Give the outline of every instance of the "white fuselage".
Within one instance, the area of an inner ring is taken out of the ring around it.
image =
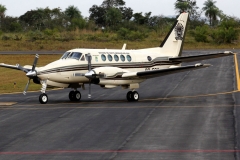
[[[49,85],[61,87],[66,87],[70,84],[76,83],[80,85],[80,86],[85,83],[89,83],[89,79],[83,75],[88,72],[88,68],[87,54],[90,53],[92,57],[91,63],[92,65],[92,69],[96,68],[100,68],[102,72],[110,78],[103,80],[100,85],[111,85],[116,86],[134,83],[139,83],[145,80],[141,79],[130,80],[122,78],[117,78],[116,73],[120,72],[123,73],[132,72],[136,72],[161,69],[168,68],[173,65],[159,60],[154,61],[157,57],[161,57],[161,48],[150,48],[152,49],[134,50],[120,50],[98,49],[75,49],[67,51],[68,55],[43,67],[37,68],[38,77],[42,80],[49,80]],[[166,54],[162,54],[162,59],[167,59]],[[71,53],[78,53],[74,55],[77,57],[71,57]]]

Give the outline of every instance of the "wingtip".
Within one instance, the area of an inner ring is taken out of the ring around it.
[[[231,51],[225,51],[224,54],[234,55],[235,54]]]
[[[204,67],[210,67],[214,65],[208,64],[203,64]]]
[[[198,63],[194,65],[196,66],[194,67],[209,67],[213,65],[209,64],[206,64]]]

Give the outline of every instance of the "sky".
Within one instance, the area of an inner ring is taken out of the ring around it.
[[[39,8],[44,8],[48,7],[51,9],[60,7],[64,11],[68,6],[73,5],[77,7],[81,12],[84,17],[88,17],[89,15],[89,8],[91,8],[94,4],[99,5],[104,1],[102,0],[0,0],[0,4],[5,6],[7,9],[6,15],[9,16],[18,17],[30,10],[33,10]],[[176,15],[176,11],[174,9],[174,2],[176,2],[176,0],[143,0],[142,2],[139,0],[124,0],[126,3],[126,7],[128,7],[132,8],[134,13],[138,12],[142,12],[144,13],[148,12],[152,12],[152,16],[155,15],[173,16]],[[232,16],[234,16],[240,18],[240,0],[214,0],[217,1],[216,6],[226,14]],[[197,6],[201,8],[203,7],[203,3],[207,0],[197,0]]]

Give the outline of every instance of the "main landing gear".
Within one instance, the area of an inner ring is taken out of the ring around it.
[[[70,101],[79,101],[81,98],[81,93],[79,91],[75,90],[76,91],[70,91],[69,96]]]
[[[128,101],[130,102],[133,101],[138,101],[139,99],[139,95],[137,91],[130,91],[126,94],[128,95],[126,96]]]

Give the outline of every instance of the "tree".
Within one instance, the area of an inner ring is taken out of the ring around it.
[[[174,5],[174,7],[178,14],[179,13],[180,14],[184,12],[188,12],[186,11],[189,10],[190,7],[188,2],[186,1],[176,1]]]
[[[145,22],[145,18],[142,14],[142,12],[138,13],[133,14],[134,20],[135,23],[141,25],[143,25]]]
[[[126,3],[122,0],[104,0],[102,4],[101,3],[101,7],[108,9],[109,8],[114,8],[112,7],[117,8],[124,6],[125,4]]]
[[[94,21],[96,25],[101,26],[105,26],[106,22],[105,24],[105,19],[106,9],[100,6],[94,5],[89,9],[90,15],[89,19]]]
[[[0,17],[3,18],[5,17],[5,14],[6,10],[7,10],[5,6],[0,4]]]
[[[215,3],[217,2],[212,0],[208,0],[204,2],[204,7],[202,9],[205,13],[205,15],[208,19],[209,17],[209,22],[210,26],[213,26],[214,24],[213,22],[217,20],[217,18],[221,12],[218,7],[216,7]]]
[[[89,9],[90,15],[89,19],[95,22],[96,24],[97,25],[101,27],[105,27],[106,25],[113,24],[108,22],[110,22],[109,17],[110,17],[114,18],[111,20],[112,22],[115,21],[119,21],[118,17],[119,18],[120,16],[122,22],[128,21],[132,18],[133,14],[133,10],[130,8],[125,7],[125,2],[122,0],[104,0],[100,6],[94,5]],[[118,15],[117,19],[118,20],[113,20],[116,18],[109,15],[114,14],[113,13]],[[120,15],[119,13],[121,13],[121,16]]]
[[[143,15],[142,16],[142,12],[138,13],[136,13],[132,16],[134,17],[134,22],[141,25],[147,24],[145,25],[152,25],[148,23],[150,23],[151,16],[151,12],[146,13]]]
[[[68,29],[73,30],[78,29],[76,28],[83,29],[86,25],[86,20],[82,17],[81,13],[77,7],[73,6],[69,6],[64,12],[67,22],[68,23],[65,23],[68,28]]]
[[[64,15],[60,8],[49,9],[48,7],[44,8],[38,8],[35,10],[28,11],[24,14],[19,17],[20,22],[22,23],[25,29],[38,30],[52,29],[56,29],[60,30],[66,26],[67,26],[68,22],[68,21],[64,19],[67,19]]]
[[[133,10],[129,7],[121,7],[119,8],[121,11],[122,15],[122,19],[126,21],[129,21],[133,16]]]
[[[64,12],[67,17],[71,20],[74,18],[82,18],[81,13],[78,8],[72,5],[73,6],[70,6],[67,8],[66,9]]]
[[[6,10],[7,10],[5,6],[0,4],[0,28],[2,25],[1,26],[2,22],[2,21],[5,16],[5,14]]]
[[[23,15],[20,16],[19,19],[21,21],[27,24],[25,25],[28,27],[30,27],[34,29],[41,30],[43,26],[43,22],[42,24],[44,17],[44,13],[41,9],[39,10],[34,10],[28,11]]]
[[[232,43],[232,41],[237,40],[239,35],[239,30],[238,32],[237,28],[239,24],[238,23],[238,19],[237,19],[233,17],[225,17],[222,21],[218,28],[214,29],[213,30],[211,35],[214,41],[218,43]]]
[[[190,20],[194,20],[194,21],[199,19],[201,15],[201,11],[199,11],[199,6],[198,8],[196,0],[189,0],[183,1],[177,0],[179,1],[176,1],[174,5],[175,9],[177,12],[177,13],[181,14],[183,12],[188,12],[189,14]]]
[[[107,11],[106,15],[105,19],[106,17],[106,21],[108,25],[109,26],[116,26],[116,24],[120,23],[122,19],[122,14],[120,10],[116,8],[109,8]]]

